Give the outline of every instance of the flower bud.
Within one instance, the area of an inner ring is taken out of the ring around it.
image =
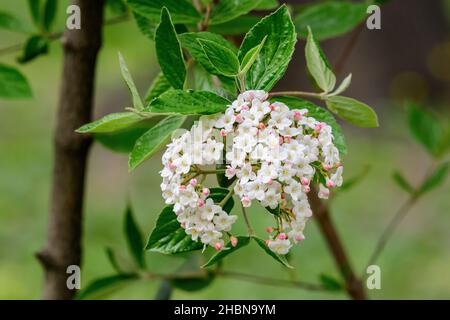
[[[223,129],[220,130],[220,135],[223,137],[225,137],[227,134],[225,130]]]
[[[237,123],[241,123],[243,120],[241,114],[237,114],[235,118],[235,120]]]
[[[283,233],[281,233],[276,237],[280,240],[286,240],[288,238],[287,234]]]
[[[297,241],[301,241],[305,239],[304,235],[303,234],[299,234],[295,236],[295,240]]]
[[[234,236],[231,236],[230,239],[231,245],[234,247],[236,247],[238,243],[238,239]]]
[[[180,185],[179,188],[181,190],[185,190],[186,188],[186,186],[184,185]]]
[[[258,129],[265,129],[265,127],[266,127],[264,123],[260,122],[262,123],[259,123],[258,127],[260,128]]]
[[[251,199],[247,196],[244,196],[241,200],[243,206],[246,207],[250,207],[251,203]]]
[[[203,199],[198,199],[198,203],[197,201],[199,207],[202,208],[203,207],[205,203]]]
[[[204,189],[203,187],[202,194],[206,197],[210,194],[210,190],[209,189],[205,187]]]
[[[198,180],[195,178],[194,178],[190,180],[189,184],[194,187],[198,184]]]
[[[291,141],[291,137],[289,136],[285,136],[284,138],[284,142],[287,143],[289,143]]]
[[[301,113],[298,111],[294,111],[294,119],[297,121],[301,119]]]
[[[301,184],[304,186],[308,186],[310,183],[309,179],[305,177],[302,177],[301,180]]]
[[[217,242],[214,246],[214,247],[216,251],[220,251],[222,248],[222,244],[219,242]]]
[[[327,178],[326,185],[328,188],[333,188],[335,184],[334,183],[332,180],[328,179]]]
[[[310,186],[309,185],[305,185],[303,186],[303,190],[305,193],[309,193],[310,191]]]
[[[269,227],[266,228],[266,232],[271,233],[273,232],[273,228],[269,226]]]

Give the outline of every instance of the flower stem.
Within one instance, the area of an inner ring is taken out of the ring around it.
[[[241,202],[241,206],[244,219],[245,222],[247,227],[248,233],[249,236],[253,236],[254,233],[249,221],[247,214],[246,209]]]
[[[219,204],[219,206],[223,207],[226,203],[234,194],[234,182],[230,187],[230,189],[228,193],[224,198]]]

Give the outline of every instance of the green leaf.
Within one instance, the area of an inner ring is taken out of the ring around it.
[[[47,0],[44,7],[43,18],[43,26],[45,31],[50,31],[53,24],[55,20],[57,9],[57,4],[58,0]]]
[[[41,55],[49,53],[48,52],[49,43],[48,39],[40,35],[33,35],[27,39],[22,51],[21,56],[18,57],[18,63],[26,63]]]
[[[170,114],[198,115],[213,114],[225,111],[230,102],[226,99],[214,93],[206,91],[193,91],[173,90],[169,90],[153,100],[145,110],[153,113]]]
[[[156,50],[158,60],[160,67],[168,82],[176,89],[182,89],[184,86],[186,75],[186,68],[180,44],[178,40],[175,28],[173,24],[168,10],[164,7],[161,12],[161,21],[156,30],[155,36]]]
[[[220,35],[209,32],[192,32],[190,33],[184,33],[179,35],[179,39],[183,48],[187,49],[194,60],[203,66],[209,73],[214,74],[218,74],[218,72],[205,53],[199,41],[197,40],[208,40],[213,41],[217,44],[222,46],[234,52],[238,52],[236,48],[224,38]]]
[[[214,8],[211,14],[210,23],[211,25],[223,23],[234,19],[242,15],[246,14],[259,5],[262,0],[221,0]]]
[[[252,237],[259,246],[270,256],[278,262],[286,267],[291,268],[293,268],[288,262],[284,256],[276,254],[276,253],[269,249],[264,240],[258,237],[254,236],[252,236]]]
[[[379,127],[377,115],[374,110],[367,105],[363,103],[352,98],[345,97],[341,96],[331,96],[333,97],[328,97],[326,101],[327,107],[341,118],[346,121],[357,126],[364,127]]]
[[[253,48],[261,43],[266,36],[268,36],[256,60],[245,77],[247,89],[259,89],[269,91],[283,75],[288,65],[294,51],[297,38],[296,37],[295,29],[290,16],[289,11],[284,4],[275,12],[265,17],[252,28],[246,35],[241,45],[238,56],[240,61],[242,62],[247,53]]]
[[[194,242],[191,238],[180,225],[181,224],[177,221],[177,217],[173,211],[173,206],[166,206],[159,216],[154,229],[151,234],[147,244],[146,249],[155,252],[166,254],[173,254],[202,249],[203,244],[199,242]]]
[[[450,162],[447,162],[440,164],[424,183],[422,185],[419,190],[419,194],[422,195],[436,188],[443,183],[446,177],[447,177],[448,171],[450,164]]]
[[[149,128],[141,127],[131,127],[126,129],[111,133],[94,133],[92,137],[104,147],[112,151],[120,153],[127,153],[131,152],[136,142]]]
[[[401,172],[397,171],[394,171],[392,175],[393,178],[399,187],[405,191],[410,194],[414,194],[415,192],[414,188],[411,185],[406,179]]]
[[[78,300],[97,298],[107,295],[111,293],[133,280],[138,279],[138,276],[134,274],[120,274],[99,278],[91,282],[86,288],[79,292],[76,298]]]
[[[307,42],[305,48],[305,55],[307,67],[311,75],[314,79],[317,85],[325,92],[330,92],[334,89],[336,82],[336,78],[323,52],[318,43],[315,39],[312,33],[310,28],[308,28],[308,32]]]
[[[127,242],[129,251],[131,254],[134,260],[139,267],[144,269],[146,266],[144,254],[144,246],[142,236],[138,226],[134,218],[130,205],[128,205],[126,211],[125,215],[124,228]]]
[[[175,23],[182,23],[195,24],[201,20],[201,16],[189,0],[128,0],[128,4],[132,10],[148,19],[154,20],[159,18],[162,8],[165,7],[169,10],[172,18]]]
[[[228,188],[236,179],[236,177],[231,178],[233,179],[229,179],[225,176],[225,172],[219,172],[217,173],[216,174],[216,178],[219,186],[223,188]],[[216,170],[225,170],[226,168],[226,164],[224,163],[222,164],[216,164]]]
[[[218,73],[227,76],[231,77],[237,75],[239,71],[239,61],[235,53],[229,49],[214,42],[209,40],[198,39],[199,42],[205,54]]]
[[[125,0],[107,0],[107,3],[106,3],[111,12],[115,14],[125,14],[128,10]]]
[[[28,0],[28,4],[32,18],[32,19],[34,23],[37,27],[40,27],[41,23],[41,4],[40,0]]]
[[[183,116],[172,116],[162,119],[157,125],[150,129],[137,140],[135,145],[129,156],[129,170],[132,171],[138,166],[157,152],[165,145],[174,131],[181,126],[185,119]]]
[[[342,35],[350,31],[360,24],[366,17],[367,4],[363,2],[357,3],[353,3],[345,1],[328,1],[307,6],[294,18],[294,22],[297,31],[302,38],[306,38],[308,34],[308,25],[312,29],[317,40],[321,41],[327,39]]]
[[[0,63],[0,99],[10,99],[31,98],[32,94],[31,89],[25,77],[16,69]]]
[[[208,29],[210,32],[225,35],[240,35],[244,34],[257,23],[261,20],[261,17],[253,15],[247,15],[245,16],[241,16],[230,21],[223,23],[215,25],[210,26]]]
[[[434,114],[414,104],[410,103],[406,108],[408,124],[411,132],[418,142],[422,144],[430,154],[436,158],[438,158],[445,153],[446,149],[444,141],[445,137],[444,131],[440,124],[440,122]]]
[[[3,29],[16,32],[25,32],[29,31],[23,24],[21,20],[20,20],[14,16],[6,12],[0,11],[0,29]]]
[[[181,276],[178,278],[170,280],[170,284],[175,288],[189,292],[199,291],[205,288],[211,284],[215,277],[215,273],[200,269],[200,262],[203,258],[198,254],[191,254],[184,264],[174,273],[174,277]],[[185,274],[192,274],[193,276],[186,277]]]
[[[107,247],[105,250],[108,260],[115,271],[119,273],[122,273],[123,271],[119,264],[117,255],[116,254],[112,248]]]
[[[170,84],[162,73],[159,73],[153,81],[150,87],[147,92],[144,100],[146,104],[148,104],[155,98],[159,96],[163,93],[171,89],[172,88]]]
[[[249,244],[250,240],[251,239],[247,236],[239,236],[237,237],[238,241],[237,244],[234,248],[231,243],[230,241],[225,247],[230,249],[224,249],[214,254],[208,262],[201,266],[204,268],[211,266],[215,264],[230,254],[236,251]]]
[[[264,45],[267,38],[267,37],[268,36],[264,37],[260,44],[256,46],[247,52],[247,53],[244,57],[240,65],[240,69],[239,73],[245,75],[256,60],[261,50]]]
[[[343,285],[338,280],[331,276],[324,274],[320,274],[319,279],[320,282],[326,290],[335,291],[339,291],[343,289]]]
[[[262,0],[258,2],[260,3],[254,8],[257,10],[269,10],[277,8],[279,5],[278,1],[276,0]]]
[[[265,207],[265,209],[275,216],[279,216],[280,214],[280,209],[281,209],[279,205],[274,209],[273,209],[269,207]]]
[[[210,198],[215,202],[213,203],[219,204],[227,195],[230,191],[226,188],[216,187],[214,188],[210,188],[210,195],[207,197]],[[234,206],[234,201],[232,197],[227,200],[227,202],[222,206],[223,210],[229,214],[233,208]]]
[[[293,97],[288,97],[283,96],[279,97],[275,97],[270,100],[273,102],[278,101],[284,103],[291,109],[308,109],[308,115],[314,118],[319,121],[324,122],[331,126],[334,139],[334,145],[338,148],[339,152],[343,155],[347,154],[347,149],[344,137],[344,135],[340,126],[336,121],[334,117],[330,112],[325,109],[310,102],[305,100]]]
[[[150,19],[139,14],[135,12],[133,12],[133,16],[136,23],[141,33],[151,40],[155,40],[155,32],[160,22],[160,18],[159,16],[156,18]]]
[[[327,95],[328,96],[335,96],[340,94],[344,92],[349,86],[351,84],[352,74],[349,74],[341,83],[337,89],[332,93]]]
[[[127,85],[132,96],[133,106],[134,108],[138,110],[142,110],[143,108],[143,104],[137,89],[135,85],[131,75],[123,57],[121,53],[120,52],[118,53],[121,72],[122,76]]]
[[[114,113],[107,115],[100,119],[90,123],[84,125],[75,131],[81,133],[102,133],[119,131],[129,127],[144,119],[135,113],[131,112],[121,112],[119,113]]]

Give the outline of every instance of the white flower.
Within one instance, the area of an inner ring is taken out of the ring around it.
[[[237,220],[237,216],[233,215],[228,215],[225,211],[221,211],[221,213],[220,213],[214,217],[213,221],[217,230],[221,231],[225,231],[227,232],[231,231],[231,227],[233,223]]]
[[[247,163],[242,166],[240,170],[238,170],[236,174],[239,179],[240,179],[240,183],[244,184],[251,180],[253,180],[256,178],[256,174],[252,171],[252,167],[250,163]]]
[[[324,186],[321,183],[319,187],[318,197],[324,199],[328,199],[330,193],[329,189]]]
[[[281,254],[283,255],[288,253],[292,245],[288,239],[283,240],[277,239],[273,240],[270,240],[268,244],[269,248],[276,253]]]
[[[297,201],[301,198],[303,193],[301,184],[294,180],[295,181],[291,181],[291,182],[289,185],[285,186],[284,191],[290,195],[293,199],[293,200]]]

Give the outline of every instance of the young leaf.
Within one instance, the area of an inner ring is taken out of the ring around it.
[[[249,244],[250,240],[251,239],[247,236],[239,236],[237,237],[238,241],[237,244],[234,248],[231,243],[231,242],[227,243],[226,248],[228,248],[229,249],[224,249],[214,254],[208,262],[203,265],[202,264],[202,268],[205,268],[213,265],[221,260],[230,254]]]
[[[326,102],[327,106],[331,111],[335,113],[341,118],[357,126],[364,127],[379,127],[377,115],[374,110],[367,105],[363,103],[352,98],[345,97],[341,96],[333,96],[327,98]]]
[[[138,110],[142,110],[143,108],[143,104],[139,94],[127,66],[123,57],[121,53],[120,52],[118,53],[121,71],[122,76],[127,85],[132,96],[133,103],[133,107]]]
[[[221,0],[214,8],[211,14],[210,23],[211,25],[223,23],[234,19],[242,15],[246,14],[259,5],[262,0]]]
[[[100,119],[90,123],[84,125],[76,130],[76,132],[81,133],[102,133],[119,131],[129,127],[144,119],[135,113],[131,112],[121,112],[119,113],[115,113],[109,114]]]
[[[285,267],[292,268],[293,268],[288,262],[284,256],[276,254],[271,250],[269,248],[264,240],[255,236],[252,236],[252,237],[259,246],[270,256],[278,262],[285,266]]]
[[[106,247],[105,250],[108,260],[115,271],[119,273],[124,273],[124,271],[121,266],[119,262],[119,257],[113,249],[109,247]]]
[[[279,5],[278,1],[276,0],[262,0],[258,2],[260,3],[254,8],[257,10],[269,10],[277,8]]]
[[[45,31],[50,31],[55,19],[57,10],[57,4],[58,0],[46,0],[45,7],[44,5],[43,20],[43,26]]]
[[[181,126],[184,121],[186,117],[180,116],[172,116],[164,119],[160,121],[157,125],[150,129],[143,135],[137,140],[135,145],[129,156],[129,170],[132,171],[139,165],[161,149],[165,145],[167,141],[175,130]]]
[[[420,142],[427,150],[431,155],[437,158],[442,155],[446,148],[444,146],[443,140],[445,136],[444,131],[441,126],[438,119],[430,112],[414,104],[408,104],[406,108],[408,124],[411,132],[418,142]]]
[[[242,62],[246,54],[253,48],[261,43],[266,36],[268,36],[256,60],[246,75],[246,89],[259,89],[269,91],[283,75],[293,54],[297,40],[294,26],[290,16],[289,11],[284,4],[278,10],[264,18],[253,27],[246,35],[241,45],[238,56],[240,61]]]
[[[154,18],[148,18],[135,12],[132,12],[135,21],[138,27],[142,34],[146,36],[149,39],[153,41],[155,40],[155,32],[160,22],[160,18],[159,16]]]
[[[193,91],[173,90],[169,90],[153,100],[152,100],[150,104],[145,110],[146,111],[154,113],[171,114],[197,115],[204,114],[212,114],[225,111],[230,102],[226,99],[211,92],[205,91]]]
[[[148,104],[155,98],[159,96],[163,93],[171,89],[172,88],[170,84],[162,73],[159,73],[153,81],[150,87],[147,92],[144,100],[146,104]]]
[[[31,89],[25,77],[16,69],[0,63],[0,99],[9,99],[30,98],[32,95]]]
[[[310,28],[308,28],[308,33],[307,42],[305,48],[305,55],[307,67],[311,75],[314,79],[317,85],[325,92],[330,92],[334,89],[336,82],[336,78],[323,52],[318,43],[315,39]]]
[[[41,55],[48,53],[48,49],[49,43],[48,39],[40,35],[34,35],[29,37],[26,42],[21,55],[17,59],[19,63],[26,63]]]
[[[264,45],[267,38],[267,36],[265,36],[259,45],[256,46],[247,52],[247,53],[244,57],[240,65],[240,68],[239,73],[245,75],[253,64],[257,58],[261,50]]]
[[[291,97],[287,97],[284,96],[280,97],[275,97],[270,100],[273,102],[277,101],[285,103],[290,109],[307,109],[309,116],[313,117],[319,121],[324,122],[331,126],[334,139],[334,145],[339,149],[340,154],[344,155],[347,153],[347,149],[344,137],[344,135],[340,126],[336,121],[333,115],[328,111],[324,108],[318,106],[308,101],[302,99]]]
[[[41,1],[39,0],[28,0],[28,4],[32,18],[32,19],[34,23],[37,27],[40,27],[41,23]]]
[[[325,274],[320,274],[319,279],[320,282],[326,290],[334,291],[338,291],[343,289],[343,285],[337,280],[335,278]]]
[[[195,24],[201,20],[201,16],[192,4],[191,1],[185,0],[128,0],[128,4],[133,11],[142,16],[148,19],[152,20],[159,19],[162,7],[166,7],[168,11],[169,10],[172,18],[175,23],[180,23]]]
[[[450,167],[450,162],[446,162],[441,164],[436,168],[436,169],[430,176],[422,185],[419,190],[419,194],[423,195],[424,194],[436,188],[443,183],[448,173],[449,165]]]
[[[157,57],[160,67],[168,82],[176,89],[183,89],[186,76],[186,68],[180,44],[177,37],[176,31],[167,8],[163,7],[161,14],[161,21],[156,30],[155,37],[155,41]]]
[[[314,3],[313,5],[307,6],[294,18],[294,22],[297,31],[302,38],[306,38],[308,34],[307,26],[311,27],[317,40],[321,41],[327,39],[345,34],[353,29],[365,19],[366,15],[367,4],[363,2],[359,3],[355,3],[343,1],[326,1],[328,2]]]
[[[211,32],[216,33],[223,35],[240,35],[244,34],[257,23],[261,20],[261,17],[254,15],[247,15],[245,16],[241,16],[227,22],[211,26],[207,29]]]
[[[23,24],[21,20],[10,14],[9,13],[0,11],[0,29],[3,29],[16,32],[25,32],[29,31]]]
[[[237,57],[235,53],[229,49],[214,42],[209,40],[198,39],[199,42],[205,54],[218,73],[227,76],[231,77],[237,75],[239,71],[239,62]]]
[[[99,278],[93,281],[84,289],[77,294],[76,299],[81,300],[89,298],[98,298],[107,294],[111,293],[130,281],[138,279],[138,276],[135,274],[118,274],[115,275]]]
[[[133,258],[137,265],[141,268],[145,268],[146,266],[144,254],[144,248],[142,236],[138,226],[133,216],[130,205],[128,205],[125,214],[124,229],[129,250]]]
[[[392,177],[399,187],[405,191],[410,194],[414,194],[415,192],[414,188],[411,185],[402,174],[402,173],[398,171],[394,171]]]
[[[327,95],[328,96],[335,96],[340,94],[344,92],[349,86],[351,82],[352,76],[351,72],[341,83],[337,89],[332,93]]]
[[[172,254],[185,252],[202,249],[203,245],[202,243],[192,241],[191,236],[187,235],[185,231],[177,220],[177,217],[173,211],[173,206],[166,206],[161,213],[158,218],[156,225],[149,238],[146,248],[148,250],[165,254]]]

